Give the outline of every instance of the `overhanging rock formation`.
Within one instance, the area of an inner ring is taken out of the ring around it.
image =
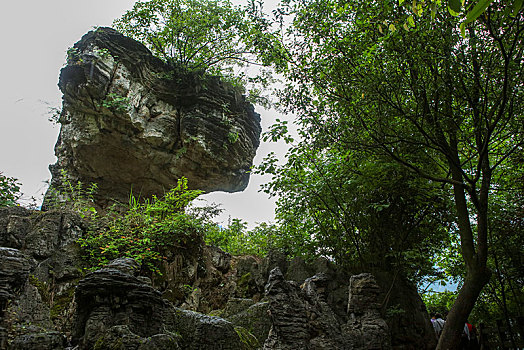
[[[206,191],[241,191],[248,185],[250,167],[258,147],[261,129],[259,116],[237,89],[219,78],[170,66],[153,56],[144,45],[109,28],[99,28],[88,33],[68,51],[68,60],[60,75],[59,86],[63,94],[63,106],[60,118],[61,130],[55,149],[58,161],[50,167],[53,176],[52,187],[60,186],[63,169],[73,182],[98,183],[98,204],[104,206],[115,200],[127,203],[130,190],[142,196],[161,195],[173,186],[181,176],[188,178],[189,187]]]

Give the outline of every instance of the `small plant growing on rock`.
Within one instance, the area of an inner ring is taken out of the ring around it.
[[[104,107],[112,110],[116,112],[125,112],[130,106],[130,102],[128,97],[125,97],[120,95],[116,93],[109,93],[106,97],[101,103],[102,107]]]
[[[93,183],[86,187],[85,184],[80,181],[74,182],[66,171],[62,169],[60,173],[61,182],[60,185],[54,187],[50,187],[47,197],[47,207],[51,209],[67,208],[76,212],[83,218],[97,214],[94,204],[94,195],[96,194],[98,187],[96,183]]]
[[[111,55],[108,49],[104,48],[98,48],[94,50],[94,53],[98,56],[103,59],[106,59],[110,57]]]
[[[233,144],[237,142],[239,138],[239,133],[237,132],[230,131],[228,134],[228,139],[229,143]]]
[[[0,208],[15,205],[17,200],[21,197],[20,189],[20,183],[18,183],[17,179],[10,177],[4,176],[0,171]]]
[[[188,189],[187,179],[183,178],[178,181],[177,186],[172,189],[161,198],[155,196],[150,200],[141,202],[131,193],[128,210],[121,214],[110,214],[104,218],[104,224],[92,228],[79,242],[83,250],[83,255],[91,270],[96,269],[119,257],[128,257],[133,258],[140,263],[145,271],[153,274],[161,274],[159,267],[161,261],[166,259],[176,249],[189,250],[202,244],[203,236],[209,225],[208,221],[186,212],[186,208],[203,192]]]

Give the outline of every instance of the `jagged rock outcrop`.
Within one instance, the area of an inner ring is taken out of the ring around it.
[[[261,129],[259,116],[241,94],[231,85],[218,78],[197,72],[189,72],[179,67],[169,66],[153,56],[145,46],[109,28],[99,28],[88,33],[68,51],[68,63],[60,73],[59,87],[63,94],[63,106],[60,118],[61,130],[55,149],[58,161],[50,167],[53,176],[52,187],[61,188],[63,169],[73,182],[94,183],[98,185],[97,203],[103,207],[113,200],[127,203],[130,191],[143,197],[162,194],[176,184],[177,178],[188,177],[190,188],[207,191],[241,191],[247,186],[250,168],[258,146]]]
[[[203,349],[214,349],[235,350],[242,349],[242,342],[233,325],[229,322],[223,319],[176,308],[163,299],[160,292],[136,276],[140,267],[133,259],[124,258],[115,260],[102,269],[95,271],[79,282],[75,295],[77,306],[76,319],[73,334],[73,343],[79,343],[79,350],[96,348],[105,349],[163,349],[167,350],[182,349],[194,350]]]
[[[264,350],[293,350],[304,349],[319,350],[338,349],[342,350],[349,349],[391,349],[388,326],[378,311],[378,286],[370,274],[363,274],[352,277],[349,289],[349,304],[348,309],[349,317],[339,317],[327,302],[329,278],[327,274],[321,273],[307,279],[301,287],[291,281],[286,281],[279,269],[275,268],[271,272],[266,289],[266,293],[269,298],[269,310],[271,321],[271,329],[268,337],[264,345]]]
[[[426,307],[419,295],[415,286],[407,281],[394,274],[382,271],[377,271],[373,274],[381,288],[381,293],[380,300],[387,301],[386,314],[390,314],[387,320],[390,331],[393,349],[410,350],[433,350],[436,346],[436,341],[433,328],[430,322]]]
[[[0,299],[0,349],[63,349],[75,345],[80,349],[95,348],[104,349],[104,344],[116,344],[118,349],[260,349],[294,349],[302,346],[307,349],[387,349],[390,343],[392,350],[434,349],[435,339],[424,306],[414,287],[391,273],[379,273],[354,275],[338,268],[325,259],[319,259],[312,264],[296,259],[289,261],[281,254],[273,252],[266,258],[247,256],[232,256],[215,247],[185,247],[168,252],[161,268],[163,275],[153,278],[140,275],[137,264],[131,259],[119,259],[102,269],[86,275],[77,241],[84,233],[87,227],[83,219],[70,211],[39,212],[16,207],[0,210]]]
[[[70,307],[75,286],[83,274],[77,240],[83,234],[84,228],[80,217],[68,211],[52,211],[45,213],[17,207],[0,209],[0,284],[0,301],[1,305],[0,324],[0,349],[6,349],[9,340],[13,349],[57,349],[64,345],[66,340],[65,335],[71,327],[73,311]]]
[[[379,301],[380,289],[374,277],[368,273],[364,273],[350,277],[348,304],[348,312],[349,320],[343,328],[352,340],[354,348],[379,349],[391,349],[389,328],[386,322],[382,317],[380,311],[381,306]]]

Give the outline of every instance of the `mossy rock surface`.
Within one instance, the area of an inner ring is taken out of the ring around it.
[[[255,350],[260,348],[260,344],[257,338],[246,329],[242,327],[238,326],[234,328],[236,333],[237,333],[242,343],[242,350]]]

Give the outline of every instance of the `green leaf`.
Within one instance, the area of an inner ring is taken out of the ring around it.
[[[450,9],[457,13],[460,13],[462,6],[461,0],[449,0],[448,5]]]
[[[460,29],[462,37],[464,38],[466,37],[465,32],[465,24],[463,21],[460,25]]]
[[[515,3],[514,3],[512,16],[516,16],[521,9],[524,3],[524,0],[515,0]]]
[[[431,5],[431,17],[433,21],[436,17],[437,7],[437,5],[434,1]]]
[[[460,15],[460,13],[458,12],[453,11],[448,5],[448,11],[452,16],[456,17]]]
[[[415,27],[415,24],[414,19],[412,15],[410,15],[407,19],[407,21],[409,25],[409,26],[414,27]]]
[[[483,13],[484,13],[493,0],[479,0],[479,1],[470,12],[467,13],[466,17],[465,24],[467,24],[475,20]]]

